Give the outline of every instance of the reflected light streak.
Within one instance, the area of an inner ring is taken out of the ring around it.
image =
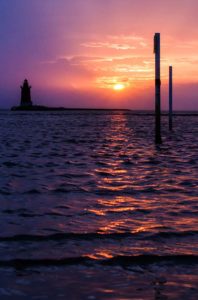
[[[112,232],[123,233],[121,232],[125,231],[125,221],[123,220],[114,220],[116,221],[112,221],[107,224],[104,224],[106,225],[100,227],[99,229],[99,233],[107,233],[105,232],[109,233]],[[123,229],[120,228],[123,227]]]
[[[110,255],[110,251],[104,250],[100,251],[96,251],[96,253],[90,254],[90,253],[85,256],[88,257],[92,259],[102,259],[100,258],[105,259],[110,259],[114,256],[111,254]]]

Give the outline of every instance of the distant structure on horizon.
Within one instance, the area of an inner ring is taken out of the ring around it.
[[[21,101],[20,106],[23,107],[31,107],[33,104],[31,100],[31,86],[29,84],[27,79],[25,79],[22,86],[21,87]]]
[[[88,108],[73,108],[57,107],[53,107],[41,105],[33,104],[33,103],[31,99],[31,87],[29,84],[27,79],[25,79],[23,83],[23,85],[21,85],[21,100],[19,105],[11,107],[11,110],[14,111],[58,111],[77,110],[88,110],[86,109]],[[108,110],[112,111],[112,109],[99,109],[102,110]],[[95,110],[93,109],[88,109],[89,110]],[[125,109],[121,109],[124,110],[125,112]]]

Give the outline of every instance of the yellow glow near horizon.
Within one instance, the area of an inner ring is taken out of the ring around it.
[[[125,88],[125,85],[121,83],[118,83],[114,85],[113,88],[113,89],[117,91],[122,90]]]

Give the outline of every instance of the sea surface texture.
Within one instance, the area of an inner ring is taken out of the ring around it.
[[[198,217],[198,116],[175,116],[173,124],[174,128],[173,132],[168,131],[168,117],[162,117],[162,145],[154,145],[154,117],[146,115],[142,116],[134,115],[128,111],[78,111],[56,112],[5,112],[0,112],[0,274],[0,299],[162,299],[198,299]]]

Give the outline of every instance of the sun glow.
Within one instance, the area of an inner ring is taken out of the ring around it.
[[[118,83],[114,85],[113,88],[113,89],[117,91],[122,90],[125,88],[124,84],[120,83]]]

